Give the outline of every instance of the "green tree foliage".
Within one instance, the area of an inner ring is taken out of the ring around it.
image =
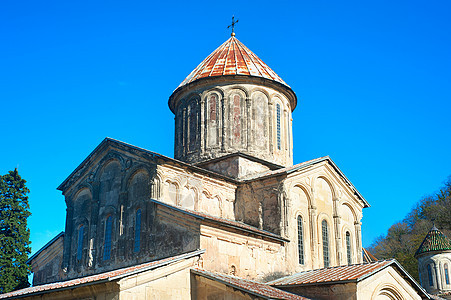
[[[26,186],[26,182],[18,173],[17,168],[13,171],[9,171],[7,175],[0,175],[0,293],[4,293],[29,286],[28,277],[30,273],[30,268],[26,262],[31,251],[29,238],[30,232],[27,226],[27,219],[31,214],[29,210],[28,196],[29,190]]]
[[[433,223],[446,235],[450,238],[451,230],[451,178],[450,176],[439,192],[418,201],[410,213],[400,222],[396,223],[390,227],[386,235],[377,238],[368,250],[379,259],[385,259],[394,258],[412,275],[419,281],[418,266],[417,261],[413,256],[428,232],[432,228]]]

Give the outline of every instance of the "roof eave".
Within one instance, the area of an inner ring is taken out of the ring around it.
[[[205,82],[211,81],[222,80],[225,78],[240,81],[245,78],[250,79],[251,82],[263,81],[264,83],[268,83],[273,84],[289,99],[292,112],[296,107],[298,102],[297,97],[295,93],[290,86],[274,80],[259,76],[249,75],[235,74],[237,75],[224,75],[204,77],[197,79],[182,86],[177,87],[170,96],[168,100],[168,105],[170,109],[175,115],[176,109],[174,101],[178,95],[188,90],[193,89],[199,85]]]

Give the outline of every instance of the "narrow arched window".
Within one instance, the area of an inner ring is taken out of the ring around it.
[[[84,225],[79,226],[78,235],[77,254],[77,260],[81,260],[82,259],[83,245],[84,227]]]
[[[280,105],[278,104],[276,105],[277,123],[276,125],[277,129],[277,149],[280,150],[281,150],[281,112]]]
[[[104,245],[103,260],[109,260],[111,255],[111,251],[112,233],[112,217],[110,216],[108,216],[106,220],[105,229],[104,241]]]
[[[352,264],[351,247],[351,243],[350,234],[347,230],[346,235],[346,243],[347,257],[347,261],[348,265]]]
[[[448,286],[450,283],[449,276],[448,265],[446,262],[444,265],[444,269],[445,281]]]
[[[140,250],[140,246],[141,228],[141,209],[139,209],[136,211],[135,222],[135,228],[134,247],[134,252],[139,252]]]
[[[329,256],[329,248],[328,229],[328,225],[326,220],[323,220],[322,223],[322,235],[323,253],[324,267],[329,267],[330,263]]]
[[[431,286],[433,286],[433,279],[431,265],[428,264],[427,266],[428,278],[430,287]]]
[[[298,250],[299,264],[304,264],[304,247],[303,234],[303,230],[302,217],[300,216],[298,216],[297,221],[298,239]]]

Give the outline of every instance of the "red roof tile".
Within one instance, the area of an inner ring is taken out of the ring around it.
[[[238,75],[244,75],[260,77],[276,81],[284,85],[289,87],[276,73],[242,43],[233,36],[215,50],[194,69],[182,82],[178,87],[181,87],[198,79],[217,76]]]
[[[262,297],[270,299],[297,299],[302,300],[309,299],[304,297],[287,292],[281,290],[270,286],[270,285],[240,278],[235,276],[231,276],[227,275],[209,272],[201,269],[196,268],[191,270],[194,274],[206,277],[213,280],[218,281],[224,284],[248,293]]]
[[[274,286],[304,285],[324,283],[331,283],[347,281],[360,281],[392,264],[396,264],[396,260],[384,260],[370,263],[342,266],[319,269],[297,273],[293,275],[281,278],[267,283]]]
[[[65,281],[58,282],[36,286],[31,287],[3,294],[0,294],[0,299],[13,298],[33,294],[40,294],[64,288],[75,288],[80,285],[92,284],[104,281],[110,281],[140,272],[146,271],[170,264],[178,261],[199,255],[205,252],[205,250],[198,250],[192,252],[159,260],[141,264],[130,267],[115,270],[103,273],[88,276]]]

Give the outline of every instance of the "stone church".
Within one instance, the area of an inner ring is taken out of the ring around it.
[[[64,196],[67,207],[65,230],[29,259],[34,275],[32,287],[1,295],[0,298],[57,299],[429,299],[429,295],[395,260],[375,261],[362,253],[361,224],[362,210],[370,205],[328,156],[293,165],[292,113],[298,104],[296,95],[289,85],[232,34],[233,35],[208,56],[182,81],[169,98],[168,104],[175,117],[175,136],[174,159],[110,138],[104,139],[58,188]]]

